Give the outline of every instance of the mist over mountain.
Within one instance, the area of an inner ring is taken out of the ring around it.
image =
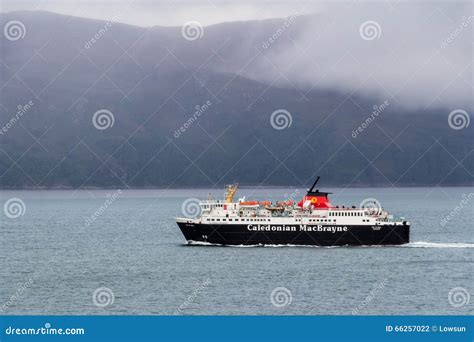
[[[420,90],[420,95],[411,98],[390,96],[393,84],[403,84],[404,80],[394,80],[395,71],[386,71],[392,81],[379,86],[389,92],[374,90],[373,85],[360,91],[358,83],[349,79],[350,71],[321,62],[319,70],[305,61],[320,61],[328,45],[317,41],[305,51],[302,47],[308,40],[308,27],[323,34],[331,34],[324,27],[331,22],[319,14],[259,21],[236,22],[205,26],[144,28],[117,23],[61,15],[45,12],[24,12],[1,13],[0,22],[2,29],[14,21],[19,23],[20,37],[4,33],[1,37],[0,160],[0,188],[35,188],[220,186],[235,181],[248,185],[285,185],[308,186],[317,174],[325,185],[353,186],[364,185],[405,186],[420,185],[472,185],[474,165],[472,126],[467,121],[474,108],[472,101],[465,101],[465,92],[472,94],[472,82],[463,72],[472,71],[472,53],[469,66],[462,65],[468,52],[453,43],[452,79],[458,83],[458,73],[465,87],[459,88],[457,101],[437,87],[422,87],[436,82],[425,77],[418,84],[415,65],[409,66],[414,80],[408,91]],[[468,117],[461,113],[461,128],[453,122],[451,112],[464,109]],[[312,82],[315,76],[328,74],[335,73],[330,82]],[[441,88],[450,88],[448,75],[437,66],[446,82]],[[367,41],[360,38],[357,26],[354,38],[367,48]],[[363,83],[363,72],[354,72],[354,78]],[[442,51],[449,60],[450,45]],[[423,99],[414,105],[416,97]]]

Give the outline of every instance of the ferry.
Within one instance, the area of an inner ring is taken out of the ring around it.
[[[194,217],[179,217],[175,219],[188,244],[201,244],[239,246],[279,246],[283,245],[312,246],[369,246],[400,245],[409,243],[410,223],[402,218],[397,220],[379,205],[366,205],[358,207],[335,206],[330,203],[328,192],[322,192],[314,188],[321,177],[317,178],[304,197],[297,203],[292,200],[286,200],[273,203],[269,201],[247,201],[244,197],[234,202],[234,197],[238,187],[237,183],[227,186],[225,198],[221,201],[210,199],[199,202],[199,213]]]

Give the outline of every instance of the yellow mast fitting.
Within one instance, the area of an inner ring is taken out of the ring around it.
[[[238,187],[238,184],[236,183],[237,184],[227,185],[225,200],[226,203],[232,203],[233,201],[233,199]]]

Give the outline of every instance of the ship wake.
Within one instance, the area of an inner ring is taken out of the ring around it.
[[[469,243],[449,242],[451,243],[432,242],[416,241],[418,242],[413,242],[403,245],[399,246],[401,247],[422,248],[474,248],[474,243]]]

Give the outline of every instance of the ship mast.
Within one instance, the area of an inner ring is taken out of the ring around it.
[[[311,187],[308,192],[310,193],[313,192],[314,187],[315,187],[318,182],[320,178],[320,176],[318,176],[315,181]]]

